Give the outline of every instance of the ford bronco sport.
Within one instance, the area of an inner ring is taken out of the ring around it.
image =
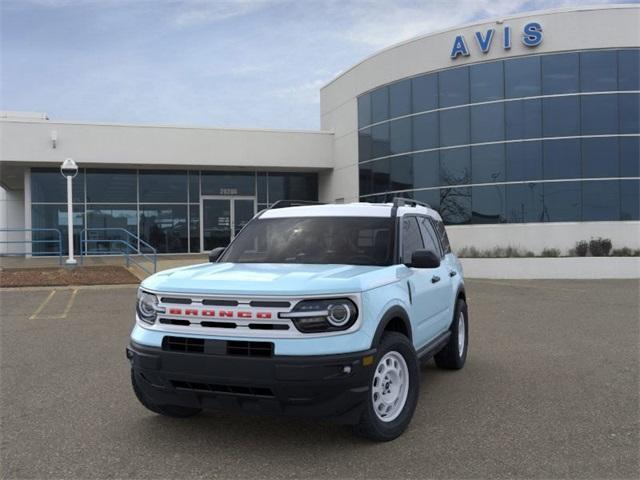
[[[355,426],[356,432],[379,442],[394,439],[407,428],[419,398],[419,363],[434,356],[438,368],[461,369],[467,357],[468,317],[461,265],[451,250],[440,215],[426,204],[397,198],[390,204],[365,203],[285,206],[281,204],[258,213],[226,248],[212,250],[209,263],[159,272],[143,281],[138,291],[136,319],[128,349],[134,393],[146,408],[159,414],[177,417],[193,416],[203,409],[240,409],[246,411],[329,417]]]

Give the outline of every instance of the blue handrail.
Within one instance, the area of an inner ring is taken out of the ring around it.
[[[82,264],[85,256],[92,252],[88,248],[88,243],[109,243],[110,250],[101,250],[93,253],[112,255],[124,255],[128,267],[131,261],[148,274],[156,273],[157,269],[157,250],[145,241],[129,231],[123,228],[111,227],[113,228],[86,228],[81,231],[80,240],[80,255]],[[115,231],[127,234],[126,240],[121,238],[87,238],[87,234],[94,232],[108,232]],[[152,263],[153,267],[152,271],[148,270],[141,262],[135,259],[132,255],[137,255]],[[111,250],[112,244],[121,245],[125,247],[121,250]],[[139,245],[141,245],[151,250],[151,252],[143,252]],[[133,241],[135,245],[131,243]]]
[[[36,255],[45,254],[58,255],[59,259],[59,264],[62,265],[63,252],[62,243],[62,235],[59,229],[49,228],[16,229],[10,229],[0,229],[0,233],[9,232],[21,232],[25,233],[29,232],[33,233],[46,232],[53,232],[57,234],[57,238],[55,239],[34,240],[33,238],[21,240],[0,240],[0,244],[31,244],[33,250],[33,244],[41,244],[52,243],[57,244],[58,251],[36,252]],[[23,256],[29,252],[2,252],[0,256]],[[30,253],[33,255],[33,251]]]

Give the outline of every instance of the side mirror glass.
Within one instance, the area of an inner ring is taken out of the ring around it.
[[[430,250],[417,250],[413,252],[411,260],[411,264],[406,266],[417,268],[436,268],[440,266],[440,259],[438,255],[434,252]]]
[[[226,249],[226,247],[219,247],[212,249],[209,253],[209,262],[212,263],[216,263],[219,258]]]

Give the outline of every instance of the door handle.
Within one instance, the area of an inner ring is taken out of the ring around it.
[[[440,281],[440,277],[435,275],[431,278],[431,283],[436,283]]]
[[[457,274],[458,273],[454,270],[452,270],[449,272],[449,276],[452,277],[456,276]]]

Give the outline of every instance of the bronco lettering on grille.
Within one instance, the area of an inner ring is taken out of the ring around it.
[[[168,312],[171,315],[197,316],[208,317],[230,318],[243,319],[272,319],[272,312],[260,311],[256,312],[248,311],[217,310],[211,309],[202,309],[202,310],[191,308],[184,309],[180,308],[170,308]]]

